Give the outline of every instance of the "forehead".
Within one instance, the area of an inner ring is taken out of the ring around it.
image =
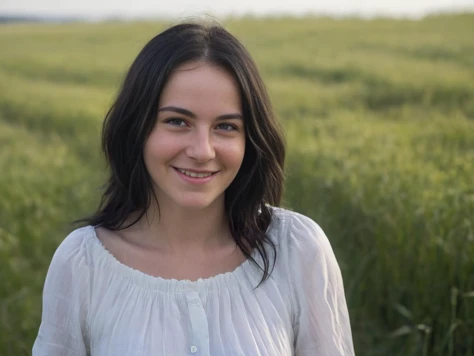
[[[171,74],[161,93],[159,103],[159,107],[171,105],[183,107],[190,110],[194,110],[210,111],[214,110],[235,111],[241,112],[241,100],[239,86],[233,75],[223,68],[219,66],[205,62],[190,62],[177,67]]]

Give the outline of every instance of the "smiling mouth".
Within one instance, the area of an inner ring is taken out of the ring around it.
[[[183,169],[177,168],[175,168],[176,170],[185,175],[194,178],[204,178],[209,177],[213,175],[218,172],[194,172]]]

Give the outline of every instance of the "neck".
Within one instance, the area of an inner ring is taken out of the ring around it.
[[[216,202],[210,206],[203,209],[185,209],[176,205],[160,204],[159,211],[155,201],[153,202],[147,212],[140,220],[137,225],[141,235],[148,246],[173,251],[180,251],[192,249],[202,249],[221,246],[229,243],[232,239],[227,219],[224,208],[224,201],[220,202]]]

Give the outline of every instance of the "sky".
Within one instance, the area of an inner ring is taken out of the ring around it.
[[[206,14],[216,17],[230,15],[238,16],[247,14],[260,15],[284,14],[301,15],[309,12],[317,14],[328,14],[337,16],[354,15],[369,17],[376,15],[418,17],[434,12],[445,11],[453,12],[467,10],[474,11],[474,0],[284,0],[209,0],[205,1],[195,0],[0,0],[0,14],[32,15],[47,16],[76,16],[93,18],[116,17],[134,18],[139,17],[185,17]]]

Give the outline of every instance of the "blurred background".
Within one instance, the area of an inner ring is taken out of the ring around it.
[[[285,206],[313,217],[326,231],[342,268],[357,355],[474,355],[474,1],[383,1],[363,1],[336,0],[313,2],[299,0],[278,4],[268,1],[209,1],[204,5],[182,0],[169,2],[139,1],[1,0],[0,13],[0,355],[30,355],[41,316],[41,293],[47,268],[56,247],[73,228],[70,222],[96,209],[106,172],[99,146],[101,123],[129,65],[143,45],[159,31],[187,17],[216,18],[246,45],[259,66],[287,136],[288,150]]]

